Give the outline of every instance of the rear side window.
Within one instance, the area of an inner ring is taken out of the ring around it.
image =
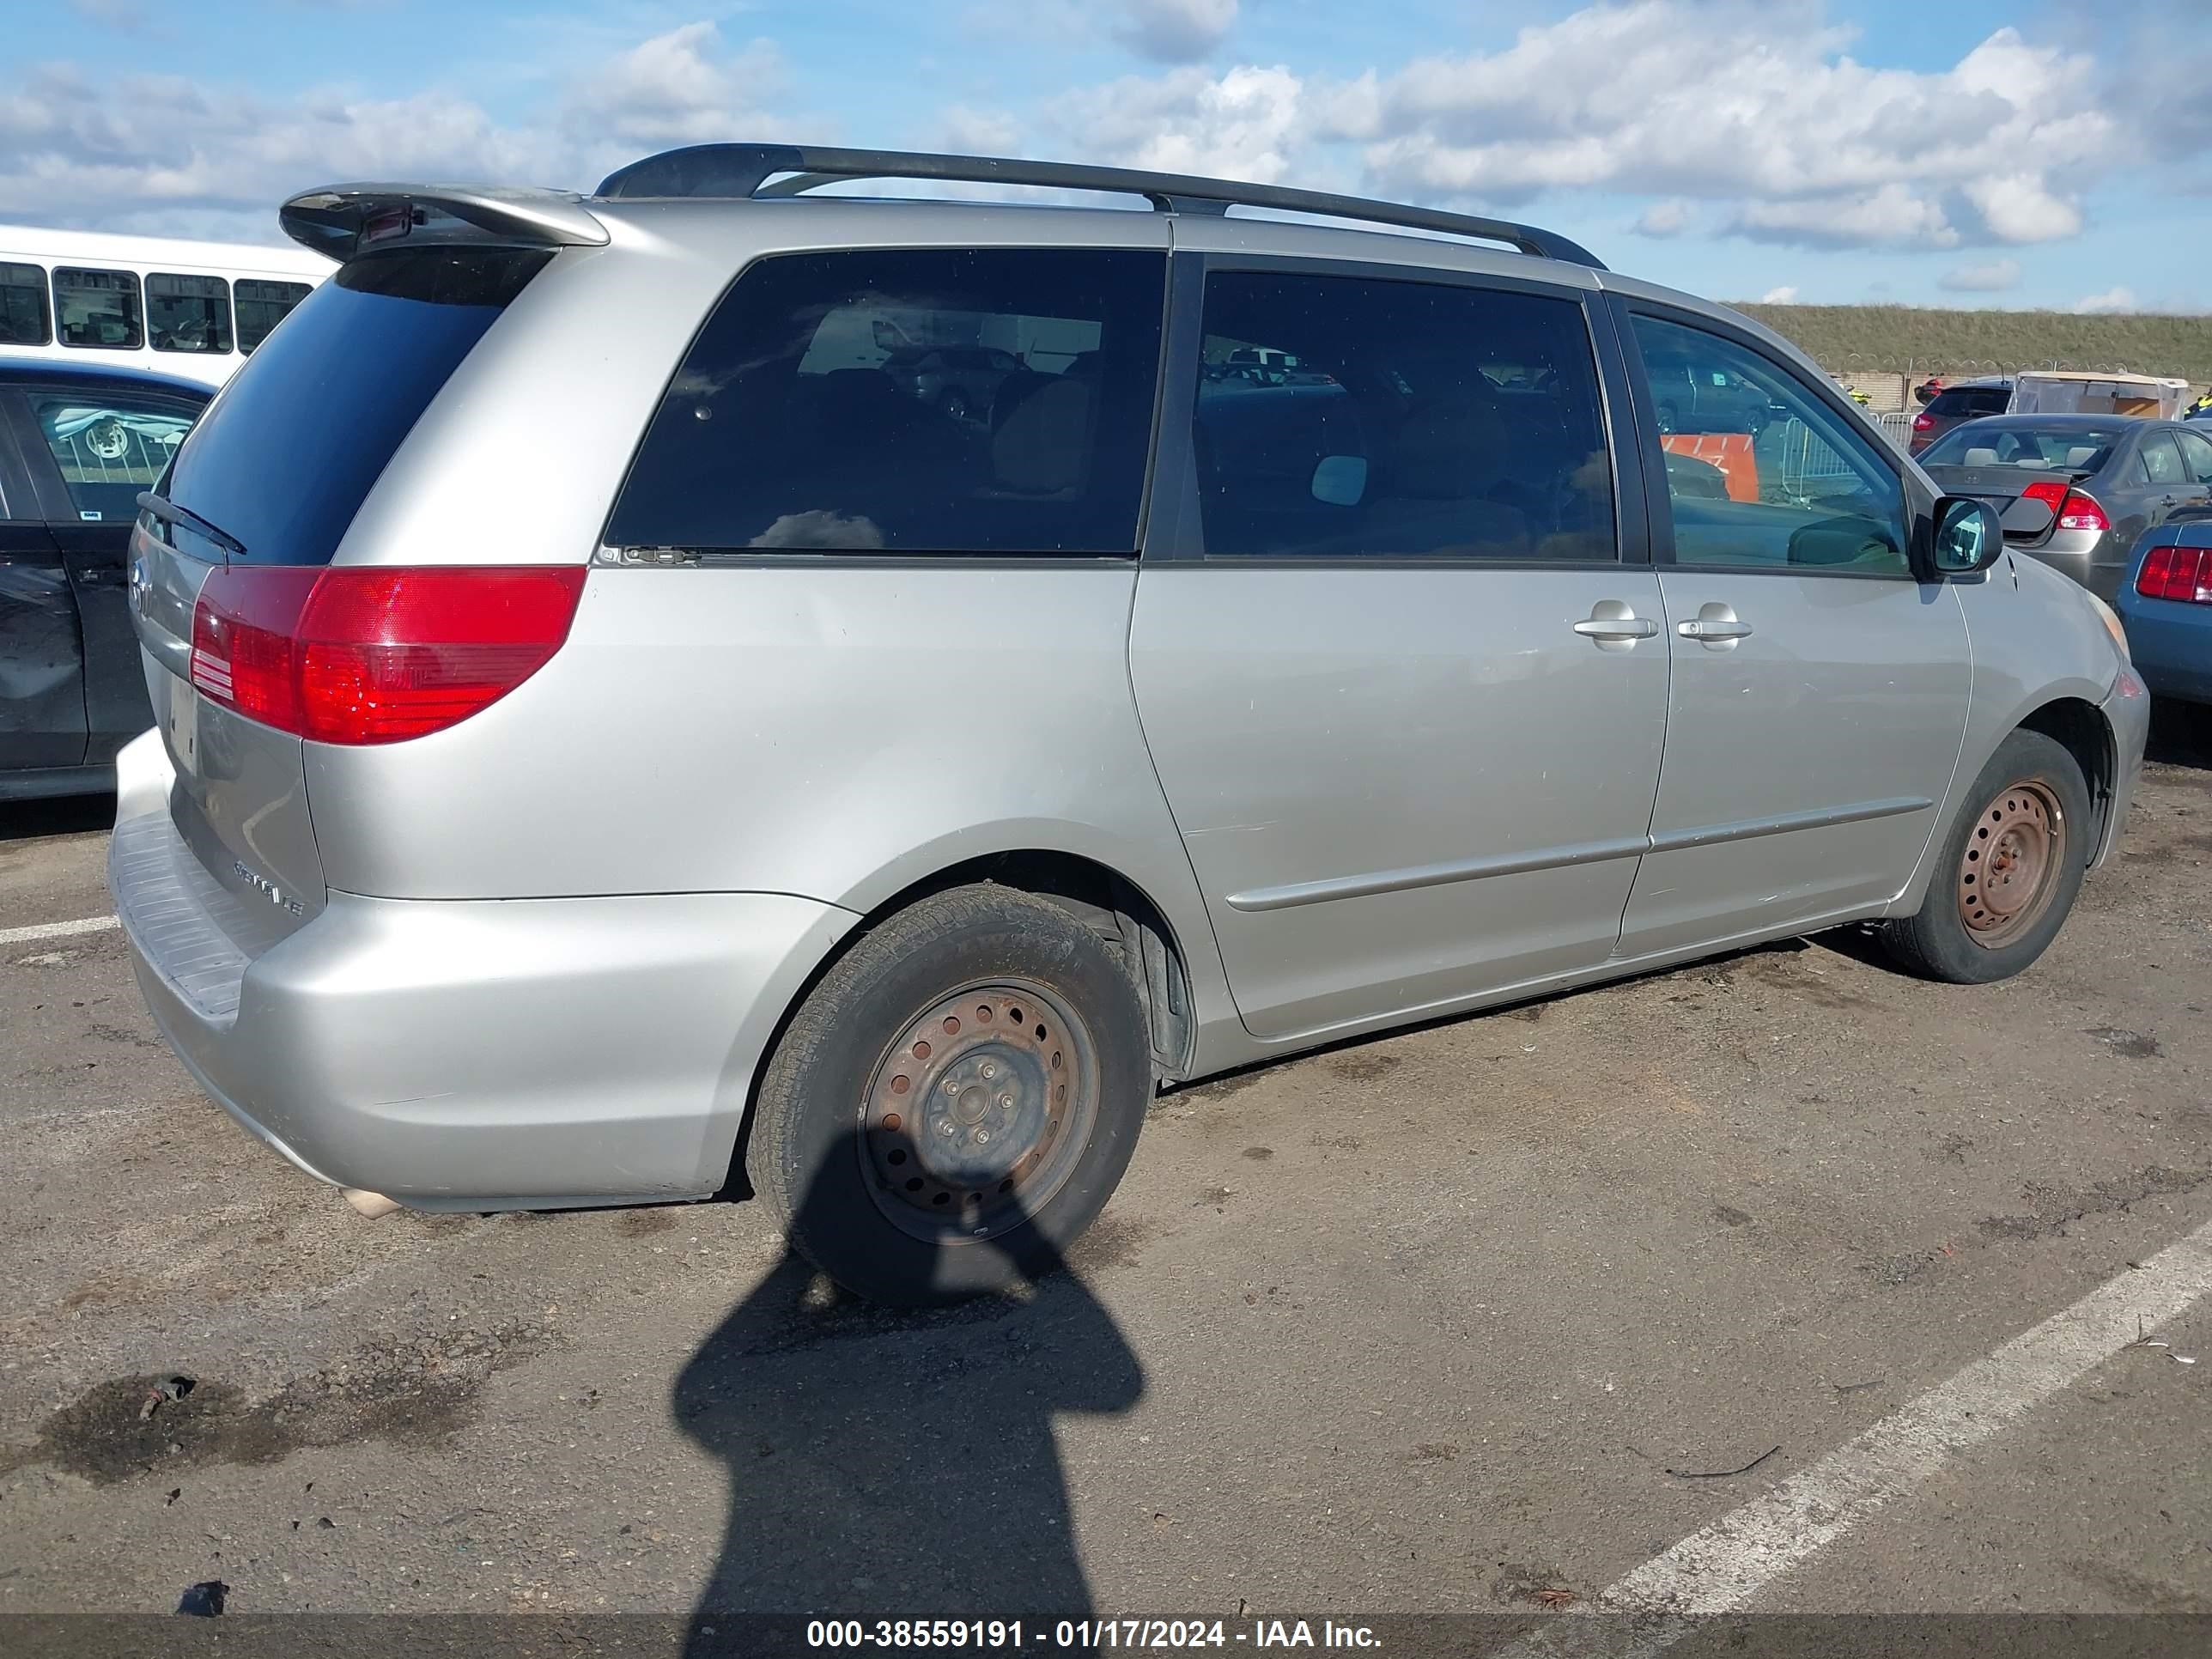
[[[141,349],[144,343],[139,279],[135,272],[114,270],[57,267],[52,277],[60,342],[69,347],[120,349]]]
[[[2178,484],[2188,481],[2179,451],[2170,434],[2162,430],[2145,434],[2139,447],[2139,464],[2144,480],[2154,484]]]
[[[0,342],[26,345],[45,345],[52,337],[47,298],[47,277],[43,267],[30,264],[0,263]]]
[[[372,254],[344,265],[302,301],[286,328],[243,366],[179,452],[164,494],[244,544],[248,562],[299,565],[327,563],[372,486],[415,423],[470,350],[551,256],[546,250],[434,247]]]
[[[155,350],[216,355],[229,353],[233,344],[228,284],[220,276],[149,273],[145,282],[148,321]]]
[[[199,405],[183,398],[102,386],[78,392],[32,391],[29,400],[35,422],[57,463],[80,521],[128,523],[137,512],[137,494],[155,486],[199,414]]]
[[[240,352],[252,353],[282,319],[309,295],[312,285],[300,283],[240,278],[234,286],[238,346]]]
[[[1223,271],[1208,276],[1193,437],[1208,557],[1612,560],[1617,556],[1611,471],[1592,344],[1579,302],[1522,291],[1297,273]]]
[[[1154,408],[1166,257],[1133,250],[851,250],[767,258],[750,267],[716,306],[652,420],[606,533],[615,546],[918,554],[1128,556],[1134,551]]]

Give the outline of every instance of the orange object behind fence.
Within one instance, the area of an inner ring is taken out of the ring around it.
[[[1760,499],[1758,468],[1750,434],[1724,433],[1721,434],[1662,434],[1662,444],[1667,451],[1704,461],[1722,471],[1729,499],[1753,502]]]

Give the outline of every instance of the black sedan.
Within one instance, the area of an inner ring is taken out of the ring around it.
[[[2212,505],[2212,441],[2199,427],[2117,416],[2030,414],[1985,417],[1954,427],[1917,457],[1943,492],[1980,497],[1999,510],[2008,544],[2068,574],[2109,603],[2115,598],[2130,555],[2142,532],[2175,518],[2201,515]]]
[[[147,372],[40,361],[0,359],[0,800],[92,792],[111,786],[116,751],[153,722],[140,653],[128,607],[127,550],[139,492],[151,489],[212,394],[206,386]]]

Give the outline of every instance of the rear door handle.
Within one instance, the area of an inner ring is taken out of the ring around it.
[[[1733,649],[1737,641],[1753,633],[1751,625],[1739,619],[1729,605],[1713,601],[1702,605],[1697,617],[1677,623],[1677,633],[1685,638],[1699,641],[1713,650]]]

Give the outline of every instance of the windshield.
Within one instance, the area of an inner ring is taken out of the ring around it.
[[[2010,465],[2039,470],[2094,471],[2102,467],[2112,447],[2124,434],[2120,428],[2086,428],[2077,425],[2051,428],[1994,428],[1971,423],[1953,429],[1927,448],[1920,458],[1923,465],[1996,466]]]

